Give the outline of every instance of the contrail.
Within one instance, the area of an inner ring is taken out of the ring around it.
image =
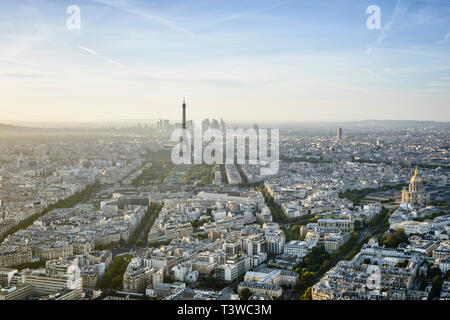
[[[406,13],[408,9],[408,5],[405,5],[401,4],[402,0],[397,0],[392,18],[391,19],[381,30],[379,38],[374,42],[367,48],[367,54],[370,54],[374,48],[380,45],[384,40],[387,36],[388,31],[389,31],[394,23],[402,16]]]
[[[106,0],[89,0],[94,2],[99,3],[115,8],[129,13],[156,21],[165,26],[173,30],[185,33],[192,33],[185,29],[178,26],[171,21],[164,17],[149,14],[140,10],[132,8],[126,5],[126,1],[122,1],[119,3],[113,2]]]
[[[99,56],[99,52],[98,54],[96,51],[86,48],[87,47],[78,46],[78,48],[82,50],[97,56]]]
[[[127,68],[126,66],[112,59],[102,55],[99,53],[93,50],[82,46],[78,46],[78,48],[82,50],[87,52],[96,56],[100,56],[104,58],[105,58],[105,60],[115,65],[123,68]]]

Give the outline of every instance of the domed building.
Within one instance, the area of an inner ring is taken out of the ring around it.
[[[427,199],[426,198],[426,192],[424,191],[422,179],[419,176],[419,172],[417,168],[418,167],[416,167],[414,175],[411,179],[409,184],[409,188],[407,191],[406,189],[402,190],[402,202],[407,202],[413,204],[425,204]]]

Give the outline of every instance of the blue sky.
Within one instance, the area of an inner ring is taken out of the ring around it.
[[[0,56],[1,120],[72,121],[92,121],[122,119],[179,118],[181,98],[186,96],[188,104],[188,118],[197,119],[212,117],[233,120],[268,121],[333,121],[371,119],[414,119],[450,121],[450,0],[316,0],[278,1],[258,0],[181,0],[151,1],[117,0],[78,1],[2,0],[0,4]],[[69,5],[77,5],[81,11],[81,30],[70,30],[65,26],[69,15],[65,12]],[[381,9],[381,30],[368,30],[366,8],[375,4]]]

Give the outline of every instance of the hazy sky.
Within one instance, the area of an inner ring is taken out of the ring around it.
[[[0,120],[55,121],[88,121],[151,118],[181,118],[181,100],[186,96],[188,119],[222,118],[226,120],[329,121],[372,119],[405,119],[450,121],[450,0],[291,0],[170,0],[158,1],[106,0],[88,1],[0,0]],[[381,10],[381,30],[368,30],[366,9],[371,5],[378,5]],[[81,11],[81,29],[67,29],[66,22],[70,15],[66,12],[68,5],[78,5]]]

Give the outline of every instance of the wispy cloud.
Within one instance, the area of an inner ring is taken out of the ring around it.
[[[25,73],[0,73],[0,77],[13,78],[35,79],[39,80],[44,79],[48,79],[49,77],[44,75]]]
[[[450,77],[442,77],[435,80],[431,81],[427,83],[427,86],[432,87],[449,88],[450,88]]]
[[[218,24],[242,18],[247,16],[261,13],[284,6],[288,4],[292,3],[292,1],[284,1],[286,2],[281,2],[264,7],[259,8],[251,10],[244,11],[233,13],[231,14],[215,20],[212,24]]]
[[[421,2],[425,3],[438,4],[448,5],[449,4],[447,0],[416,0],[416,2]]]
[[[450,31],[448,32],[447,32],[445,36],[444,36],[442,40],[438,41],[437,44],[440,45],[447,43],[450,38]]]
[[[192,33],[184,28],[178,26],[167,18],[145,12],[142,8],[133,7],[132,2],[127,0],[113,1],[115,0],[91,0],[91,1],[109,6],[144,18],[148,19],[153,20],[170,29],[181,32],[186,33]]]
[[[380,31],[380,34],[377,40],[368,46],[367,50],[367,54],[370,54],[373,50],[375,48],[382,44],[393,25],[399,19],[408,11],[408,6],[405,2],[404,0],[397,0],[395,7],[394,12],[390,21],[383,26]]]
[[[449,95],[450,93],[450,77],[446,76],[448,77],[442,77],[428,82],[423,89],[423,91],[430,93],[437,94]]]

